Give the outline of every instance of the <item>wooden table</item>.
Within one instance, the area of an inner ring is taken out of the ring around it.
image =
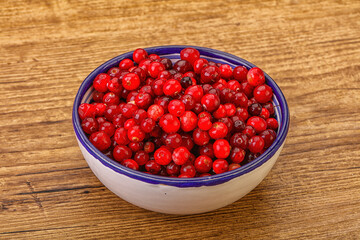
[[[0,239],[253,239],[360,239],[360,1],[333,1],[325,2],[288,0],[284,1],[186,1],[57,1],[2,1],[0,5],[0,178]],[[266,179],[252,192],[232,205],[213,212],[191,216],[170,216],[147,211],[134,206],[117,197],[101,184],[88,167],[77,145],[71,123],[72,103],[80,83],[91,71],[106,60],[136,48],[172,44],[185,44],[209,47],[228,52],[246,59],[259,66],[275,79],[287,98],[291,114],[290,130],[282,154]]]

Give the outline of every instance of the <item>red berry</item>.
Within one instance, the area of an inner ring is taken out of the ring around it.
[[[261,85],[265,83],[265,78],[264,74],[262,70],[256,67],[254,67],[249,70],[247,74],[247,80],[249,84],[255,87]]]
[[[267,125],[266,121],[262,118],[260,117],[254,116],[250,118],[249,118],[247,122],[247,125],[254,127],[255,131],[258,133],[262,132],[262,131],[266,130],[267,126]]]
[[[236,147],[231,150],[231,152],[230,157],[233,163],[241,163],[244,159],[246,154],[245,150],[241,148]]]
[[[115,140],[117,144],[122,145],[126,145],[131,141],[128,139],[127,130],[125,128],[121,127],[117,129],[116,130],[114,134],[114,140]]]
[[[208,61],[205,59],[200,58],[196,60],[196,62],[195,60],[193,64],[194,72],[198,74],[201,74],[202,69],[207,66],[208,66]]]
[[[248,124],[242,132],[243,133],[247,135],[247,136],[251,138],[252,137],[256,135],[256,131],[255,130],[252,126],[249,125]]]
[[[168,70],[172,68],[172,63],[170,59],[166,58],[163,58],[159,61],[164,65],[165,69],[166,69]]]
[[[234,91],[236,92],[240,92],[242,91],[242,87],[240,83],[239,82],[235,80],[232,80],[228,82],[228,87],[229,89]]]
[[[201,100],[201,103],[208,112],[212,112],[216,110],[220,105],[220,100],[218,96],[213,94],[207,94],[203,96]]]
[[[104,132],[100,131],[91,134],[89,139],[90,141],[98,150],[103,151],[104,151],[109,148],[111,144],[111,140],[110,137]]]
[[[224,105],[220,104],[217,110],[213,112],[213,117],[217,119],[219,119],[227,116],[227,114],[226,109]]]
[[[181,85],[178,81],[174,79],[169,79],[171,80],[167,80],[163,86],[163,91],[165,95],[173,97],[180,93],[182,89]]]
[[[160,147],[162,148],[157,149],[154,154],[154,158],[156,162],[157,163],[161,165],[166,165],[170,163],[172,158],[172,155],[170,151],[164,147]]]
[[[270,117],[270,113],[269,112],[266,108],[262,108],[262,110],[260,116],[261,117],[266,120],[267,119]]]
[[[90,117],[94,118],[96,114],[96,107],[94,105],[86,103],[83,103],[79,106],[78,111],[79,116],[82,120],[89,117]]]
[[[179,174],[180,170],[181,167],[173,162],[171,162],[166,166],[166,170],[167,174],[171,175],[175,175],[175,176]]]
[[[199,129],[206,131],[210,129],[212,126],[213,125],[209,117],[206,116],[206,117],[199,118],[198,122],[197,126],[198,124]]]
[[[215,122],[212,126],[209,131],[209,134],[211,138],[216,139],[224,138],[228,133],[228,128],[224,123],[220,122]]]
[[[105,94],[103,98],[103,103],[107,104],[108,106],[113,105],[119,105],[120,101],[119,97],[114,93],[113,92],[109,92]]]
[[[193,48],[186,48],[182,50],[181,49],[180,55],[181,59],[190,62],[190,64],[192,64],[201,57],[199,51]]]
[[[211,158],[207,156],[202,155],[198,157],[197,157],[194,163],[195,168],[197,172],[202,173],[206,173],[210,171],[213,163]]]
[[[214,153],[215,157],[220,158],[227,158],[230,154],[230,145],[228,141],[224,139],[219,139],[215,141],[213,145]]]
[[[262,106],[258,103],[252,103],[248,108],[249,115],[250,113],[253,116],[258,116],[260,115],[262,110]]]
[[[253,94],[256,101],[260,103],[264,103],[268,102],[272,99],[273,93],[271,87],[265,84],[258,86],[254,89]]]
[[[108,90],[118,95],[120,94],[123,89],[122,90],[122,86],[118,78],[113,78],[108,82],[107,86]]]
[[[178,117],[182,116],[185,112],[185,105],[182,101],[178,100],[173,100],[169,102],[168,109],[169,113],[170,113]]]
[[[89,117],[91,118],[86,118],[82,121],[81,126],[84,132],[88,134],[91,134],[98,131],[99,127],[99,125],[97,121],[93,118]]]
[[[138,63],[139,64],[140,62],[148,57],[148,55],[146,51],[146,50],[139,48],[140,49],[136,49],[133,53],[133,58],[134,62]]]
[[[228,162],[224,159],[218,159],[213,162],[213,171],[217,174],[223,173],[228,171],[229,166]]]
[[[237,66],[233,71],[233,75],[234,79],[242,83],[243,81],[244,83],[247,79],[247,75],[248,71],[246,67],[242,66]]]
[[[192,139],[190,134],[185,133],[183,134],[182,135],[182,143],[181,145],[185,147],[190,151],[194,146],[194,143]]]
[[[230,103],[226,103],[224,106],[226,111],[226,115],[229,117],[233,116],[236,112],[236,108],[234,104]]]
[[[191,95],[186,94],[182,96],[180,100],[185,104],[185,110],[188,111],[192,110],[195,106],[196,103],[194,99]]]
[[[194,112],[190,111],[186,111],[180,118],[181,128],[184,132],[188,132],[193,130],[196,128],[198,119],[196,114]]]
[[[248,145],[249,150],[253,153],[258,153],[262,151],[264,147],[265,144],[264,139],[260,136],[254,136],[250,138],[249,143],[249,147]]]
[[[151,142],[146,142],[144,145],[144,151],[147,153],[152,153],[155,149],[155,144]]]
[[[141,130],[139,126],[134,126],[129,129],[128,130],[128,137],[131,142],[142,142],[144,140],[145,136],[145,132]]]
[[[275,140],[276,138],[276,133],[275,131],[271,129],[268,129],[259,134],[259,136],[261,136],[264,140],[264,148],[269,148]]]
[[[179,165],[183,165],[184,164],[189,160],[190,154],[189,150],[187,148],[183,147],[179,147],[175,149],[172,154],[172,160],[173,160],[175,164]]]
[[[108,90],[107,85],[111,78],[108,74],[104,73],[101,73],[97,75],[93,82],[93,87],[99,92],[106,92]]]
[[[196,170],[194,166],[190,163],[185,163],[187,164],[182,165],[180,172],[182,174],[178,176],[181,177],[181,175],[183,175],[182,177],[186,176],[191,177],[189,178],[195,177],[196,173]]]
[[[222,64],[219,68],[221,73],[221,77],[225,79],[230,79],[232,77],[233,73],[232,68],[231,69],[230,65],[226,64]]]
[[[233,163],[229,165],[228,170],[229,171],[231,171],[241,167],[240,164],[234,163]]]
[[[156,121],[151,118],[146,118],[142,120],[140,125],[141,131],[142,129],[145,133],[149,133],[154,130],[154,129],[156,125]]]
[[[106,122],[100,124],[99,127],[99,131],[104,131],[108,136],[112,137],[114,135],[115,131],[115,126],[110,122],[106,121]]]
[[[146,109],[150,106],[153,101],[151,95],[147,93],[144,93],[140,92],[140,93],[136,95],[135,99],[135,103],[139,108]]]
[[[176,133],[172,133],[164,135],[166,136],[164,142],[165,145],[172,148],[177,148],[181,146],[182,144],[182,136],[180,134]]]
[[[203,146],[209,143],[210,139],[209,133],[206,131],[201,130],[201,129],[198,128],[193,131],[193,139],[194,143],[200,146]]]
[[[159,173],[161,169],[161,165],[160,165],[153,160],[148,161],[145,165],[145,167],[146,171],[147,171],[152,174],[157,174]]]
[[[278,123],[276,119],[274,118],[268,118],[266,121],[268,128],[275,130],[278,128]]]
[[[182,74],[193,70],[193,68],[190,62],[189,62],[185,60],[178,60],[174,65],[173,67],[177,72],[182,73]]]
[[[248,147],[248,136],[246,134],[240,133],[236,133],[231,137],[230,142],[231,146],[236,147],[242,148],[242,149],[246,150]]]
[[[155,105],[152,105],[148,108],[147,113],[149,117],[156,121],[157,121],[162,117],[164,113],[164,109],[159,105],[153,104]]]
[[[139,170],[139,166],[137,162],[131,159],[126,159],[122,161],[121,164],[126,167],[134,170]]]
[[[171,114],[166,114],[162,116],[159,122],[160,127],[167,133],[173,133],[177,132],[180,128],[180,122],[177,117]]]
[[[203,96],[203,88],[200,86],[198,85],[194,85],[196,86],[192,86],[188,87],[185,91],[185,94],[191,95],[194,99],[195,102],[199,103],[201,100]]]
[[[121,62],[120,60],[119,67],[121,70],[127,70],[135,66],[134,65],[134,64],[132,60],[128,59],[123,59]]]
[[[205,155],[211,158],[215,158],[214,157],[213,145],[210,143],[207,144],[203,146],[199,149],[199,154],[201,155]]]
[[[208,67],[204,67],[201,72],[201,77],[200,79],[201,83],[212,83],[216,82],[220,79],[220,75],[221,73],[219,68],[215,66],[206,66]]]
[[[142,165],[146,164],[149,160],[150,159],[149,155],[145,151],[141,150],[137,152],[136,151],[134,158],[134,159],[137,163],[138,165]]]
[[[123,87],[127,90],[133,90],[137,89],[140,85],[140,79],[138,75],[134,73],[128,73],[123,77],[122,82]]]
[[[130,142],[128,145],[130,149],[134,152],[137,152],[143,149],[144,145],[144,143],[142,142]]]
[[[153,62],[148,66],[148,70],[149,74],[152,78],[157,78],[160,73],[161,72],[165,70],[165,68],[163,64],[159,62]]]

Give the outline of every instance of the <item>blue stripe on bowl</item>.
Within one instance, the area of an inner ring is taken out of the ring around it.
[[[79,117],[77,113],[78,106],[84,102],[90,102],[92,90],[91,88],[93,80],[99,73],[105,72],[111,68],[117,66],[122,59],[128,58],[132,58],[133,51],[120,55],[106,62],[97,68],[87,76],[81,85],[75,98],[73,108],[72,119],[75,133],[79,141],[82,145],[93,157],[97,159],[105,166],[119,173],[138,180],[152,184],[161,184],[179,187],[190,187],[211,186],[223,183],[237,177],[245,174],[259,167],[271,158],[281,146],[284,142],[289,129],[289,111],[287,103],[283,94],[277,84],[265,72],[266,82],[273,90],[274,94],[273,104],[274,102],[277,119],[279,123],[278,136],[272,145],[259,157],[253,161],[237,169],[224,173],[208,177],[194,178],[171,178],[148,174],[130,169],[123,166],[117,162],[109,158],[103,154],[92,145],[82,130]],[[240,65],[247,67],[248,69],[256,66],[243,59],[227,53],[212,49],[194,46],[176,45],[171,46],[162,46],[147,48],[146,49],[149,54],[157,54],[162,57],[167,57],[173,59],[179,59],[179,52],[186,47],[192,47],[197,49],[203,58],[217,62],[226,63],[233,67]]]

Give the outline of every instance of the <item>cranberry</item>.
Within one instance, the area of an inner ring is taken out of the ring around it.
[[[137,89],[140,85],[140,79],[138,75],[134,73],[128,73],[123,77],[122,82],[123,87],[127,90],[133,90]]]
[[[203,83],[207,83],[216,82],[220,79],[220,75],[221,73],[219,68],[215,66],[206,66],[208,67],[204,67],[201,72],[201,76],[200,81]]]
[[[197,172],[202,173],[206,173],[210,171],[213,163],[211,158],[207,156],[203,155],[202,155],[197,158],[196,159],[194,163],[195,168]]]
[[[170,175],[178,175],[180,171],[180,169],[181,167],[173,162],[170,162],[166,167],[166,172]]]
[[[230,103],[226,103],[224,106],[226,111],[226,115],[229,117],[233,116],[236,112],[236,108],[234,104]]]
[[[88,134],[91,134],[97,132],[99,128],[99,124],[98,123],[94,118],[90,117],[91,118],[86,118],[82,121],[81,126],[84,132]]]
[[[220,105],[220,100],[218,96],[213,94],[207,94],[203,96],[201,100],[201,103],[208,112],[212,112],[216,110]]]
[[[139,165],[143,165],[145,164],[149,161],[150,157],[149,157],[148,153],[143,150],[139,150],[141,151],[136,152],[134,158],[134,159],[137,163]]]
[[[103,116],[107,107],[107,105],[103,103],[94,103],[95,107],[95,112],[96,116]]]
[[[254,67],[249,70],[247,74],[247,80],[249,84],[255,87],[261,85],[265,83],[265,78],[264,74],[262,70],[256,67]]]
[[[185,104],[185,110],[188,111],[192,110],[195,106],[195,101],[193,97],[190,95],[186,94],[181,97],[181,101]]]
[[[246,121],[248,119],[249,115],[247,109],[248,108],[237,108],[237,112],[234,114],[243,120],[244,121]]]
[[[193,70],[193,68],[191,64],[191,63],[185,60],[179,60],[174,64],[173,68],[178,72],[181,73],[185,73]]]
[[[144,82],[146,79],[147,75],[146,71],[143,68],[137,67],[135,68],[130,72],[137,74],[135,75],[139,75],[138,76],[140,80],[140,82]]]
[[[202,103],[196,103],[193,109],[193,112],[197,114],[199,114],[199,113],[204,111],[204,107],[200,104]]]
[[[173,148],[177,148],[181,146],[182,144],[182,138],[180,134],[176,133],[171,133],[166,135],[165,134],[165,138],[164,143],[165,145],[170,147]]]
[[[245,125],[244,121],[240,120],[242,119],[237,119],[234,121],[233,119],[233,128],[234,132],[241,132],[245,129],[246,125]],[[234,117],[238,118],[235,116],[234,116]]]
[[[91,134],[89,139],[90,141],[98,150],[103,151],[104,151],[109,148],[111,144],[111,140],[109,136],[104,132],[103,131],[99,131]]]
[[[123,160],[131,158],[132,154],[132,152],[130,148],[126,146],[122,145],[118,145],[114,147],[113,153],[114,159],[119,162],[121,162]]]
[[[262,106],[258,103],[255,103],[251,104],[248,108],[249,115],[250,114],[253,116],[258,116],[260,115],[262,110]]]
[[[143,149],[144,145],[144,143],[142,142],[130,142],[128,145],[133,152],[137,152]]]
[[[186,89],[187,88],[195,84],[192,83],[194,82],[191,77],[183,77],[180,81],[182,88]]]
[[[122,145],[127,145],[130,141],[127,135],[127,130],[125,128],[121,127],[117,129],[116,130],[114,134],[114,140],[115,140],[117,144]]]
[[[241,107],[243,108],[248,107],[248,100],[247,96],[243,93],[241,92],[237,92],[239,93],[235,93],[234,97],[233,102],[234,103],[236,107]]]
[[[167,81],[166,81],[163,86],[163,91],[165,95],[174,97],[175,96],[180,93],[182,89],[181,85],[177,80],[171,79]]]
[[[266,120],[267,126],[271,129],[276,130],[278,127],[278,123],[276,119],[274,118],[269,118]]]
[[[228,88],[225,88],[220,91],[220,97],[222,102],[226,103],[233,102],[233,101],[235,97],[236,92],[233,91]]]
[[[247,125],[243,131],[241,132],[247,135],[249,137],[255,136],[256,134],[256,133],[255,129],[251,126]]]
[[[264,84],[263,85],[257,86],[254,90],[253,94],[256,101],[260,103],[264,103],[268,102],[272,99],[273,93],[272,89],[268,85]]]
[[[185,112],[185,105],[182,101],[178,100],[173,100],[169,102],[168,109],[169,113],[170,113],[178,117],[182,116]]]
[[[241,163],[244,159],[246,154],[245,150],[241,148],[236,147],[231,150],[231,152],[230,157],[233,163]]]
[[[99,117],[97,118],[96,119],[97,123],[99,124],[103,123],[107,121],[105,117]]]
[[[182,146],[186,147],[189,151],[194,147],[194,143],[191,137],[191,135],[185,133],[185,134],[182,135]]]
[[[263,104],[263,108],[267,109],[269,111],[270,115],[273,115],[275,112],[273,104],[270,102]]]
[[[94,118],[96,114],[96,107],[94,105],[86,103],[83,103],[79,106],[78,111],[79,116],[82,120],[89,117],[90,117]]]
[[[260,116],[261,117],[266,120],[267,119],[270,117],[270,113],[269,112],[266,108],[262,108],[262,110]]]
[[[188,132],[194,130],[196,128],[198,119],[195,113],[191,111],[186,111],[180,118],[181,128],[184,132]]]
[[[154,103],[160,105],[163,109],[166,114],[168,111],[168,105],[171,99],[170,97],[166,96],[160,96],[162,97],[157,97],[154,101]]]
[[[99,127],[99,131],[104,131],[108,136],[112,137],[114,135],[115,131],[115,126],[110,122],[106,121],[106,122],[100,124]]]
[[[190,163],[187,163],[183,165],[182,166],[180,171],[181,175],[180,173],[179,177],[185,177],[183,176],[191,177],[189,178],[195,177],[196,173],[196,170],[194,166]]]
[[[249,118],[247,122],[247,125],[249,125],[253,127],[257,133],[259,133],[265,130],[266,130],[267,126],[267,125],[266,121],[262,118],[260,117],[254,116],[250,118]]]
[[[217,174],[223,173],[228,171],[229,166],[228,162],[224,159],[218,159],[214,161],[212,167],[213,167],[213,171]]]
[[[227,158],[230,154],[230,145],[228,141],[224,139],[219,139],[215,141],[213,145],[214,153],[215,157],[220,158]]]
[[[189,150],[185,147],[179,147],[175,149],[172,154],[172,160],[173,160],[175,164],[179,165],[183,165],[184,164],[189,160],[190,154]]]
[[[156,54],[151,54],[147,57],[154,62],[160,61],[162,59]]]
[[[94,102],[101,103],[99,102],[103,102],[102,101],[104,94],[105,93],[99,92],[95,90],[92,95]]]
[[[180,56],[182,60],[184,60],[188,61],[191,65],[192,64],[201,57],[199,51],[193,48],[186,48],[182,50],[181,49]]]
[[[148,161],[145,165],[145,167],[146,171],[147,171],[152,174],[157,174],[159,173],[161,169],[161,165],[160,165],[156,162],[153,160]]]
[[[120,78],[121,72],[120,68],[116,67],[112,67],[114,68],[110,68],[107,72],[108,75],[113,78],[118,78],[119,76]]]
[[[137,96],[136,94],[135,101],[135,103],[139,108],[146,109],[150,106],[152,102],[152,98],[150,94],[148,93],[144,93],[140,92]]]
[[[177,117],[171,114],[166,114],[162,116],[159,122],[160,127],[167,133],[173,133],[177,132],[180,128],[180,122]]]
[[[198,128],[193,131],[193,139],[194,143],[200,146],[203,146],[209,143],[210,139],[209,133],[206,131],[201,130],[201,129]]]
[[[126,167],[134,170],[139,170],[139,166],[137,162],[132,159],[126,159],[122,161],[121,164]]]
[[[134,62],[138,63],[139,64],[140,62],[148,57],[148,55],[146,51],[146,50],[139,48],[140,49],[136,49],[133,53],[133,58]]]
[[[144,140],[145,136],[145,132],[141,130],[142,129],[138,126],[132,126],[132,127],[128,129],[128,137],[130,141],[135,142],[142,142]]]
[[[150,64],[148,68],[149,75],[153,78],[157,78],[160,73],[161,72],[165,70],[165,68],[163,64],[159,62],[154,62],[150,63]]]
[[[240,83],[239,82],[235,80],[232,80],[227,83],[229,84],[227,84],[229,89],[236,92],[240,92],[242,91],[242,87]]]
[[[236,163],[233,163],[229,165],[228,170],[229,171],[231,171],[241,167],[240,165]]]
[[[111,78],[108,74],[104,73],[101,73],[97,75],[93,82],[93,87],[99,92],[106,92],[108,90],[107,85]]]
[[[116,105],[112,105],[107,107],[104,113],[105,118],[110,121],[114,121],[112,120],[120,113],[120,109]]]
[[[145,133],[149,133],[153,131],[156,125],[155,119],[154,121],[152,118],[146,118],[142,120],[140,125],[141,131],[142,129]]]
[[[261,136],[264,140],[264,148],[269,148],[272,144],[276,138],[276,133],[275,131],[271,129],[268,129],[264,131],[259,134],[259,136]]]
[[[133,114],[133,118],[138,125],[140,125],[143,120],[148,117],[147,112],[143,109],[137,109]]]
[[[154,154],[154,158],[156,162],[157,163],[161,165],[166,165],[170,163],[172,158],[172,155],[170,151],[164,147],[160,147],[162,148],[157,149]]]
[[[194,68],[194,72],[198,74],[201,74],[201,72],[203,68],[208,66],[208,61],[205,59],[200,58],[196,60],[196,62],[195,60],[193,64]]]
[[[151,142],[146,142],[144,145],[144,150],[146,153],[150,153],[154,152],[155,148],[155,144]]]
[[[242,89],[244,94],[249,98],[251,98],[253,95],[253,91],[254,87],[252,86],[247,82],[244,82],[240,85],[242,85]]]
[[[128,103],[124,105],[121,109],[121,113],[127,118],[131,118],[135,112],[138,108],[135,104],[132,103]]]
[[[242,66],[236,66],[238,67],[234,68],[233,75],[234,79],[240,82],[244,82],[247,81],[247,75],[248,71],[246,67]]]
[[[224,138],[228,133],[228,128],[224,123],[220,122],[215,122],[212,126],[209,131],[209,134],[211,138],[216,139]]]
[[[147,113],[149,117],[156,121],[158,121],[159,120],[162,115],[163,117],[164,111],[164,109],[159,105],[155,105],[157,104],[153,105],[152,105],[148,108]]]
[[[205,155],[211,158],[214,158],[215,154],[214,156],[213,145],[210,143],[207,144],[203,146],[199,149],[199,154],[201,155]]]
[[[108,106],[113,105],[118,105],[120,103],[120,99],[119,98],[116,94],[112,92],[109,92],[105,94],[103,98],[103,103],[107,104]]]
[[[265,144],[264,139],[260,136],[254,136],[250,138],[249,143],[249,147],[248,145],[249,150],[253,153],[258,153],[262,151],[264,147]]]
[[[151,86],[150,85],[146,85],[142,87],[141,88],[139,91],[139,93],[147,93],[152,97],[154,97],[155,94],[154,93]]]
[[[206,116],[206,117],[199,118],[198,121],[198,127],[202,130],[206,131],[210,129],[212,126],[213,125],[209,117]]]
[[[200,102],[203,96],[203,90],[201,86],[197,85],[193,86],[188,87],[185,91],[185,94],[191,95],[194,99],[194,101],[198,103],[199,102]]]
[[[170,59],[166,58],[162,58],[160,61],[164,66],[166,70],[168,70],[172,68],[172,63]]]
[[[223,64],[219,67],[220,71],[221,77],[225,79],[229,79],[233,76],[233,72],[231,66],[227,64]]]
[[[122,90],[122,86],[121,83],[120,83],[118,78],[113,78],[108,82],[107,86],[108,90],[113,93],[118,95],[120,94]]]
[[[213,117],[217,119],[219,119],[227,116],[227,113],[224,105],[220,104],[217,110],[213,112]]]
[[[236,147],[242,148],[242,149],[246,150],[248,147],[248,136],[246,134],[240,133],[236,133],[231,137],[230,142],[231,146]]]
[[[135,66],[134,65],[134,64],[132,60],[128,59],[123,59],[121,62],[120,60],[119,67],[121,70],[127,70]]]

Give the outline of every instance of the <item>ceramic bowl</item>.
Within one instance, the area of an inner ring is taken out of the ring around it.
[[[92,83],[95,76],[115,66],[124,58],[132,58],[132,52],[126,52],[106,62],[94,70],[90,75],[85,78],[78,91],[73,106],[73,126],[80,149],[90,168],[101,182],[111,191],[123,199],[139,207],[153,211],[171,214],[193,214],[211,211],[223,207],[236,201],[251,191],[264,179],[276,162],[284,145],[289,125],[289,110],[284,96],[277,84],[265,73],[267,84],[272,87],[274,95],[273,100],[277,119],[279,123],[278,136],[272,145],[258,158],[242,167],[228,172],[208,177],[194,178],[172,178],[152,175],[126,168],[103,154],[92,145],[81,128],[80,121],[77,110],[81,103],[90,102],[93,90]],[[256,66],[245,60],[225,52],[207,48],[192,46],[160,46],[145,48],[149,54],[157,54],[161,57],[166,57],[174,61],[180,59],[179,53],[185,47],[195,47],[200,53],[202,58],[216,62],[225,63],[233,67],[240,65],[251,68]]]

